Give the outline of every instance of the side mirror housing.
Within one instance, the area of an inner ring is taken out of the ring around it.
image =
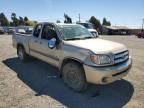
[[[52,49],[56,46],[56,38],[51,38],[53,39],[48,40],[48,46],[51,50]]]

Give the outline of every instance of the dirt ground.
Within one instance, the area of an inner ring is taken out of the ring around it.
[[[114,83],[108,85],[102,86],[94,85],[90,85],[88,89],[85,93],[76,93],[72,91],[66,87],[61,79],[59,78],[57,73],[58,71],[57,69],[44,62],[35,59],[30,61],[26,63],[22,63],[18,60],[16,54],[16,50],[12,46],[11,35],[0,35],[0,108],[63,108],[67,107],[72,108],[122,108],[120,107],[129,108],[144,108],[144,39],[139,39],[134,36],[99,36],[105,39],[119,42],[125,44],[129,49],[131,55],[133,59],[133,65],[131,70],[127,77]],[[96,94],[99,87],[99,95]]]

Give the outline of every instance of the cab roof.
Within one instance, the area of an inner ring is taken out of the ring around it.
[[[70,23],[59,23],[47,22],[41,22],[37,24],[43,24],[41,25],[45,24],[49,24],[60,25],[76,25],[78,24]]]

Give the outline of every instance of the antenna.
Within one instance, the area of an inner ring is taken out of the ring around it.
[[[80,13],[78,14],[79,22],[81,22]]]
[[[144,28],[143,29],[144,26],[144,17],[142,20],[142,31]]]

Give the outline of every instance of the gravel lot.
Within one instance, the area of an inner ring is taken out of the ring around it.
[[[61,108],[65,107],[76,108],[122,108],[120,107],[129,108],[144,108],[144,39],[139,39],[134,36],[99,36],[105,39],[119,42],[125,44],[129,48],[131,56],[133,57],[133,65],[131,70],[127,77],[114,83],[108,85],[102,86],[90,85],[88,89],[85,93],[76,93],[70,90],[65,86],[63,82],[57,75],[58,70],[48,64],[38,60],[32,60],[27,63],[22,63],[18,60],[16,54],[16,50],[12,46],[11,35],[0,35],[0,108]],[[97,96],[97,88],[99,88],[100,92]]]

